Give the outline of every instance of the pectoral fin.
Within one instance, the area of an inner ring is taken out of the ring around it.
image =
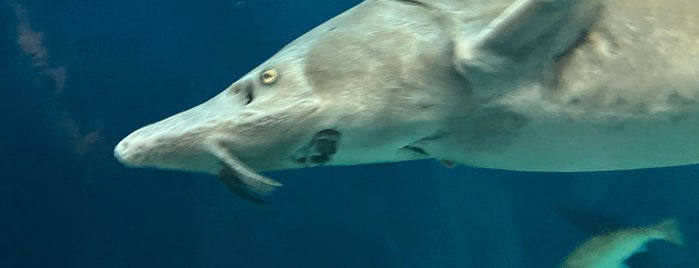
[[[541,71],[550,65],[559,56],[565,54],[567,50],[574,46],[598,18],[599,11],[602,6],[600,0],[516,0],[498,16],[493,19],[482,29],[475,34],[468,35],[464,34],[459,35],[455,41],[454,56],[454,62],[458,70],[471,81],[476,83],[476,87],[493,80],[515,80]],[[489,86],[493,88],[503,88],[495,86]]]
[[[251,202],[263,206],[268,204],[258,193],[254,191],[250,191],[250,188],[242,182],[235,172],[233,172],[230,168],[226,167],[222,169],[219,175],[219,179],[223,182],[226,187],[238,196]]]
[[[240,161],[236,157],[232,155],[226,147],[217,143],[216,145],[211,146],[210,150],[224,165],[224,166],[220,173],[220,177],[223,182],[237,194],[246,193],[258,195],[267,195],[283,184],[263,176],[255,171],[251,168]],[[247,197],[246,196],[241,194],[241,196]]]

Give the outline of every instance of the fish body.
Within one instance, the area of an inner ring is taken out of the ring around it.
[[[628,267],[624,262],[628,258],[637,253],[645,251],[646,244],[651,241],[658,240],[666,241],[680,246],[685,245],[685,240],[680,228],[678,221],[675,219],[669,219],[652,226],[637,228],[631,228],[619,230],[596,236],[583,243],[574,251],[569,256],[561,267],[564,268],[621,268]]]
[[[550,1],[528,0],[367,0],[304,34],[205,103],[132,132],[115,147],[115,157],[128,166],[185,170],[220,175],[226,183],[265,195],[282,185],[259,172],[322,165],[352,165],[434,158],[446,163],[507,170],[568,172],[631,169],[694,164],[699,162],[699,71],[699,3],[687,0],[572,0]]]

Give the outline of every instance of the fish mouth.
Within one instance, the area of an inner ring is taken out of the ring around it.
[[[326,129],[317,132],[311,140],[304,146],[299,149],[293,154],[292,159],[296,162],[304,166],[304,167],[322,165],[330,161],[332,156],[337,152],[337,147],[341,136],[341,132],[331,129]]]

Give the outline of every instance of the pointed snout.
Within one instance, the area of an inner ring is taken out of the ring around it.
[[[143,162],[143,159],[146,155],[149,150],[148,142],[139,141],[135,141],[129,137],[125,138],[116,145],[114,149],[114,155],[116,159],[124,165],[133,167],[138,166],[140,162]]]
[[[227,111],[223,109],[226,99],[222,100],[213,99],[200,105],[139,129],[130,134],[118,143],[114,149],[114,157],[123,164],[130,167],[145,167],[197,171],[209,173],[214,173],[221,169],[218,163],[209,151],[208,146],[217,140],[216,131],[224,128],[228,123],[228,118],[234,118],[236,113]]]
[[[173,169],[195,171],[210,173],[214,173],[218,171],[217,163],[211,154],[206,151],[206,146],[207,140],[204,138],[194,137],[188,132],[181,133],[168,131],[170,128],[162,129],[162,124],[155,124],[146,126],[130,134],[116,145],[114,149],[114,155],[117,160],[126,166],[133,167],[146,167],[166,169]]]
[[[164,154],[173,143],[173,139],[168,139],[165,135],[161,134],[152,133],[153,125],[150,125],[135,131],[126,137],[115,146],[114,151],[114,155],[117,160],[123,164],[130,167],[145,167],[157,165],[162,161],[165,155]]]

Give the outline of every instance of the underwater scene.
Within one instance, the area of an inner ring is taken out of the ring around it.
[[[7,0],[0,2],[0,106],[2,118],[0,173],[0,267],[421,267],[608,268],[699,267],[699,75],[699,3],[681,0],[462,0],[309,0],[105,1],[83,0]]]

